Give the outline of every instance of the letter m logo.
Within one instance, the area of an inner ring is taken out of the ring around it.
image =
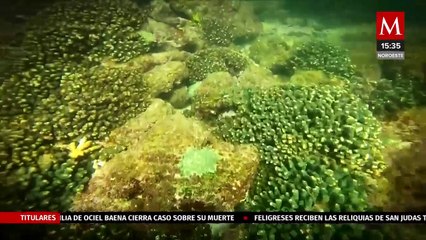
[[[376,12],[376,40],[404,40],[404,32],[405,28],[404,24],[405,16],[404,12]]]

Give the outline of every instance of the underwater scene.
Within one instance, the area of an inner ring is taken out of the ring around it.
[[[315,0],[248,1],[238,0],[17,0],[0,3],[0,211],[110,212],[181,211],[238,212],[426,212],[426,30],[426,1],[361,0],[357,1]],[[0,239],[35,239],[250,240],[367,240],[371,239],[412,240],[426,239],[424,226],[408,224],[134,224],[63,224],[53,225],[0,226]],[[376,60],[376,11],[405,11],[405,61]]]

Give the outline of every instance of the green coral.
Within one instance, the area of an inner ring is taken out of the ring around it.
[[[62,76],[74,72],[77,64],[98,64],[103,58],[110,57],[118,61],[125,61],[148,51],[152,44],[143,41],[137,33],[145,22],[147,17],[147,11],[139,8],[130,1],[107,0],[91,1],[76,0],[72,1],[63,1],[56,3],[42,11],[29,22],[23,41],[20,47],[25,50],[25,54],[19,60],[22,65],[22,71],[5,79],[0,89],[0,116],[12,116],[18,114],[27,114],[33,111],[38,102],[58,90]],[[93,15],[98,16],[93,19]]]
[[[405,76],[398,74],[395,79],[380,79],[376,84],[373,90],[369,95],[366,100],[369,104],[372,111],[379,117],[388,117],[394,115],[398,111],[417,106],[421,106],[426,104],[426,87],[422,79],[413,77]]]
[[[285,67],[288,71],[293,72],[297,70],[321,70],[328,74],[343,77],[349,79],[353,77],[356,74],[355,67],[352,63],[348,55],[347,51],[332,44],[324,41],[312,40],[302,44],[296,48],[289,60],[286,63]]]
[[[67,210],[71,203],[75,193],[81,190],[88,181],[93,171],[92,164],[92,159],[90,156],[76,160],[68,157],[68,151],[58,147],[52,147],[53,141],[47,133],[46,128],[49,128],[46,115],[46,122],[42,122],[43,118],[35,116],[30,116],[26,120],[20,115],[7,125],[10,130],[6,132],[2,132],[0,140],[9,150],[3,155],[0,167],[3,178],[0,184],[4,190],[1,196],[1,208],[10,210],[35,209],[52,210],[56,211],[61,210]],[[35,121],[35,126],[23,124],[24,121]],[[20,129],[15,125],[19,123]],[[42,129],[41,133],[36,129]],[[44,130],[42,125],[45,125]]]
[[[45,100],[47,102],[59,101],[61,103],[55,107],[50,104],[45,105],[56,112],[52,118],[52,127],[57,140],[63,140],[68,141],[74,138],[84,136],[91,140],[102,139],[108,135],[109,131],[118,126],[145,109],[146,105],[145,97],[147,89],[143,80],[141,70],[135,70],[116,68],[109,68],[100,67],[92,69],[84,69],[65,76],[61,82],[61,88],[60,92]]]
[[[78,0],[71,1],[62,1],[52,5],[39,13],[35,18],[31,19],[28,30],[23,42],[23,46],[30,52],[28,59],[30,64],[53,62],[62,59],[79,63],[85,59],[86,55],[91,54],[90,61],[97,60],[106,56],[116,57],[120,60],[125,60],[148,50],[145,44],[140,39],[133,36],[142,26],[146,21],[148,15],[146,10],[141,9],[131,1],[107,0],[90,1]]]
[[[267,90],[247,92],[247,102],[239,107],[234,117],[225,119],[220,122],[220,130],[224,138],[234,142],[256,144],[260,150],[262,161],[257,178],[245,205],[245,210],[261,211],[364,211],[372,209],[366,198],[375,190],[374,181],[381,178],[381,174],[385,166],[382,160],[380,151],[382,147],[379,137],[380,130],[379,125],[366,105],[354,95],[342,89],[327,87],[321,88],[313,87],[286,86]],[[369,231],[364,232],[362,226],[343,225],[339,226],[317,225],[299,225],[250,225],[250,234],[259,239],[341,239],[348,233],[347,237],[362,239]]]
[[[62,61],[51,62],[53,63],[44,64],[40,63],[40,65],[35,66],[13,75],[4,82],[0,87],[0,118],[7,118],[18,115],[31,113],[42,99],[46,98],[53,92],[57,91],[63,74],[73,71],[76,67]]]
[[[189,78],[191,82],[201,81],[205,79],[208,74],[216,72],[228,72],[232,75],[237,75],[247,67],[248,61],[243,55],[236,51],[229,48],[219,47],[213,47],[196,52],[193,56],[189,57],[186,63],[188,67],[189,71]]]
[[[201,25],[205,39],[211,44],[219,46],[228,46],[233,42],[234,38],[234,27],[229,23],[223,20],[221,20],[214,18],[207,18],[201,20]]]
[[[55,210],[59,209],[66,210],[75,192],[82,188],[88,180],[93,170],[92,165],[98,151],[92,151],[77,158],[70,156],[70,150],[61,146],[85,137],[89,140],[100,140],[107,136],[111,130],[145,109],[145,97],[146,89],[138,71],[99,67],[90,70],[83,68],[62,78],[60,90],[44,99],[36,106],[31,114],[22,114],[6,118],[2,121],[8,130],[3,132],[2,142],[8,150],[0,163],[1,171],[8,180],[7,185],[8,189],[15,189],[5,198],[9,200],[4,203],[14,202],[9,207],[19,207],[34,209],[38,208]],[[16,196],[22,194],[21,189],[24,193],[24,198]],[[47,156],[53,161],[44,161]]]
[[[194,175],[201,176],[207,173],[215,173],[216,171],[217,163],[220,159],[220,157],[214,150],[209,148],[195,149],[192,148],[187,150],[187,151],[182,158],[179,164],[180,169],[182,177],[188,178]]]
[[[21,47],[26,52],[20,61],[22,65],[21,71],[6,78],[0,88],[0,122],[4,127],[0,134],[1,157],[0,161],[1,185],[5,190],[1,197],[1,208],[13,210],[34,209],[59,210],[67,210],[74,194],[81,190],[91,176],[93,162],[99,151],[91,152],[75,159],[69,156],[68,150],[59,146],[86,137],[90,140],[98,140],[108,135],[109,131],[138,112],[144,110],[144,96],[145,90],[139,71],[119,69],[107,69],[102,67],[88,68],[107,57],[125,60],[142,53],[137,48],[145,46],[135,34],[146,20],[147,15],[145,10],[137,7],[133,2],[112,0],[86,1],[77,0],[54,3],[29,21]]]

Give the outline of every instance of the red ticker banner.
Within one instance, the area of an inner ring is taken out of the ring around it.
[[[0,212],[0,224],[59,224],[60,222],[60,214],[56,212]]]
[[[153,223],[157,224],[160,223],[276,223],[281,224],[304,223],[329,224],[356,223],[360,224],[373,223],[377,224],[386,223],[426,223],[426,213],[368,213],[364,212],[354,213],[331,213],[309,212],[292,213],[284,212],[209,212],[109,212],[71,212],[64,213],[50,212],[0,212],[0,224],[48,224],[71,223]]]

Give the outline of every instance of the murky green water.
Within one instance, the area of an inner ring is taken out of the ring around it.
[[[0,157],[0,211],[272,211],[277,212],[330,211],[341,212],[360,211],[425,211],[424,184],[426,120],[426,101],[424,29],[423,3],[394,1],[376,3],[371,1],[191,1],[73,0],[69,1],[19,1],[5,5],[0,23]],[[420,239],[425,233],[413,226],[316,225],[201,225],[193,226],[99,225],[32,226],[12,227],[4,231],[2,239],[25,239],[30,235],[48,239],[387,239]],[[406,12],[406,59],[402,61],[380,61],[376,60],[375,13],[379,10]]]

